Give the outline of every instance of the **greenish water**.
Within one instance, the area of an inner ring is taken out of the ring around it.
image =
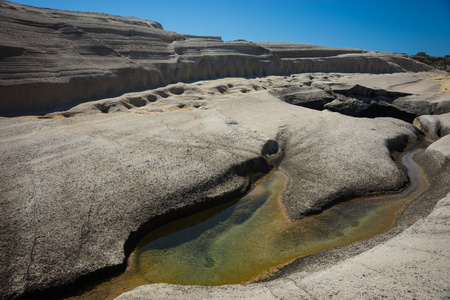
[[[343,245],[373,236],[387,230],[394,222],[397,214],[409,202],[428,186],[421,169],[412,159],[413,152],[404,156],[403,161],[408,167],[412,185],[401,193],[393,195],[352,200],[333,207],[320,214],[308,217],[292,223],[286,216],[280,203],[280,196],[285,188],[288,180],[287,176],[280,170],[274,172],[262,180],[251,193],[232,205],[214,209],[175,222],[150,233],[138,246],[135,259],[137,273],[150,282],[159,282],[188,285],[219,285],[240,283],[253,280],[271,269],[286,264],[296,258],[329,248]]]
[[[167,283],[187,285],[202,285],[206,286],[243,283],[255,281],[272,275],[281,267],[300,257],[321,251],[328,248],[340,246],[371,237],[383,232],[393,225],[397,216],[407,204],[423,192],[429,185],[426,176],[421,167],[412,160],[413,152],[403,156],[402,161],[408,169],[411,185],[402,192],[397,194],[356,199],[337,205],[318,214],[292,222],[286,215],[281,204],[281,198],[289,179],[280,169],[264,177],[248,195],[237,201],[211,209],[171,223],[154,230],[141,241],[129,259],[129,264],[126,272],[86,293],[80,298],[91,299],[113,298],[121,293],[146,283]]]

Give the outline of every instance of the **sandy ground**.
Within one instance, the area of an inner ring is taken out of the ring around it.
[[[450,92],[450,76],[446,71],[445,73],[443,72],[442,74],[436,73],[424,73],[424,75],[437,82],[440,84],[440,90],[442,93],[449,94]]]

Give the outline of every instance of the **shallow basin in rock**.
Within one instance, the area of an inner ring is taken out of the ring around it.
[[[280,200],[289,179],[282,170],[275,170],[258,182],[257,186],[246,196],[241,199],[179,220],[154,230],[141,241],[131,256],[127,272],[83,296],[91,299],[97,295],[109,294],[113,296],[140,285],[148,283],[167,283],[187,285],[202,285],[206,286],[254,282],[274,275],[280,268],[299,257],[311,254],[332,247],[341,246],[376,235],[388,229],[405,206],[424,191],[429,186],[426,174],[421,167],[411,159],[416,151],[405,154],[402,161],[407,167],[411,183],[409,187],[397,194],[356,199],[337,205],[318,214],[309,216],[298,221],[291,221],[286,214]]]

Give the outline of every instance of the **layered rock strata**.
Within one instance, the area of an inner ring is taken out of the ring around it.
[[[327,103],[340,90],[342,97],[380,101],[388,95],[393,106],[399,101],[420,119],[421,129],[440,138],[423,152],[420,158],[432,180],[432,189],[416,204],[432,206],[448,192],[448,121],[446,116],[419,116],[430,113],[429,107],[439,108],[431,113],[445,112],[448,95],[441,94],[435,82],[418,73],[385,74],[315,73],[257,77],[261,75],[306,71],[385,72],[428,70],[427,66],[390,54],[379,54],[361,50],[322,47],[300,44],[256,44],[243,41],[223,42],[218,38],[189,36],[165,31],[155,22],[101,14],[67,12],[34,8],[3,1],[0,5],[1,41],[0,88],[1,112],[28,111],[31,115],[14,118],[0,118],[0,206],[0,298],[44,298],[66,295],[84,282],[123,270],[125,259],[140,237],[152,229],[177,218],[233,199],[245,193],[257,179],[274,167],[282,167],[291,179],[283,201],[290,218],[297,219],[351,197],[397,191],[407,184],[407,176],[395,160],[399,152],[421,140],[422,134],[412,124],[380,114],[377,118],[356,118],[327,110],[321,111],[289,104],[285,95],[294,94],[299,98]],[[300,267],[293,266],[293,276],[258,285],[215,288],[151,286],[123,296],[127,299],[147,298],[146,289],[173,297],[180,293],[210,293],[196,295],[232,297],[238,293],[243,297],[267,294],[289,298],[325,296],[323,290],[339,290],[339,281],[333,281],[325,274],[347,274],[353,270],[363,286],[378,281],[375,271],[365,280],[367,269],[351,267],[365,260],[373,271],[390,269],[382,264],[372,266],[393,247],[387,244],[349,264],[305,275]],[[435,265],[430,261],[421,261],[420,267],[432,276],[420,286],[426,290],[425,298],[439,297],[447,284],[431,271]],[[443,226],[436,229],[420,253],[434,250],[438,259],[449,242]],[[411,265],[399,261],[392,276],[409,279],[403,275]],[[424,241],[413,234],[422,228],[420,224],[403,235],[406,241]],[[436,210],[444,223],[448,220],[447,199]],[[330,284],[329,289],[314,291],[305,286],[315,286],[319,280]],[[70,107],[55,109],[44,115],[38,110],[71,103]],[[397,298],[407,295],[392,285],[387,290]],[[93,101],[84,101],[137,89],[143,90]],[[189,83],[177,82],[228,76],[250,76],[197,81]],[[445,271],[450,270],[447,259],[436,260]],[[365,295],[348,292],[351,282],[344,285],[349,298]],[[368,296],[374,298],[381,286],[375,285]],[[396,248],[397,257],[412,261]],[[434,224],[440,220],[431,215],[428,220]],[[412,222],[425,213],[419,212],[411,218]]]
[[[233,76],[262,76],[266,75],[305,72],[393,72],[430,70],[431,67],[398,55],[374,53],[364,50],[322,47],[302,44],[254,43],[243,41],[223,42],[220,37],[195,36],[165,31],[158,22],[96,13],[71,12],[30,7],[1,0],[0,5],[0,91],[1,97],[0,110],[3,114],[27,111],[45,110],[51,107],[106,97],[136,90],[165,85],[172,82],[183,82]]]

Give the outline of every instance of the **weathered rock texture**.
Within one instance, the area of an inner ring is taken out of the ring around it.
[[[290,183],[283,199],[288,214],[295,219],[347,198],[397,190],[407,185],[407,177],[394,159],[395,153],[417,142],[422,133],[411,124],[395,118],[355,118],[327,110],[321,111],[289,104],[288,95],[294,94],[299,101],[326,102],[340,91],[343,97],[364,97],[375,102],[386,96],[393,106],[420,115],[432,104],[445,112],[446,95],[441,95],[435,82],[417,73],[387,74],[315,73],[257,77],[261,75],[306,71],[375,72],[416,71],[429,68],[405,58],[359,50],[330,48],[299,44],[257,44],[241,41],[226,43],[215,37],[197,37],[164,31],[157,22],[99,14],[66,12],[34,8],[0,1],[1,58],[0,65],[0,109],[2,113],[20,110],[36,111],[54,105],[82,102],[35,117],[0,118],[0,229],[0,298],[8,299],[20,297],[43,298],[73,289],[80,278],[89,279],[122,269],[124,260],[138,240],[149,230],[177,218],[232,199],[246,192],[257,179],[274,167],[281,167],[290,176]],[[297,298],[308,294],[300,283],[323,281],[332,289],[340,283],[331,281],[325,271],[303,281],[304,274],[294,268],[296,279],[264,284],[264,289],[254,293],[261,286],[212,288],[182,287],[182,293],[209,291],[205,296],[226,295],[223,289],[232,291],[232,297],[244,290],[242,297],[258,297],[259,293]],[[431,176],[435,194],[422,199],[425,204],[441,199],[448,190],[448,135],[428,147],[421,158]],[[426,283],[429,298],[439,295],[433,285],[445,286],[434,272]],[[148,289],[177,294],[177,288],[157,285]],[[177,82],[227,76],[249,76],[184,83]],[[143,90],[93,101],[84,101],[137,89]],[[394,275],[401,277],[404,264],[395,265]],[[365,280],[361,274],[361,285],[376,282],[375,276]],[[368,255],[363,260],[374,263],[381,257]],[[436,260],[447,272],[449,260]],[[431,248],[441,251],[441,244],[426,242]],[[142,289],[125,296],[139,299]],[[394,287],[388,289],[394,296],[403,297]],[[432,263],[424,262],[423,270],[434,267]],[[409,259],[396,248],[397,257]],[[386,270],[388,265],[379,264],[379,270]],[[402,106],[393,105],[395,101],[403,101]],[[444,115],[439,124],[447,123]],[[442,245],[446,247],[445,232]],[[350,283],[339,286],[346,289]],[[376,295],[377,285],[371,295]]]
[[[347,83],[345,78],[337,78],[334,76],[324,76],[326,80],[321,80],[307,81],[300,84],[294,83],[289,83],[277,88],[273,89],[274,95],[291,104],[321,110],[328,110],[351,116],[375,118],[376,117],[392,117],[406,121],[410,123],[418,116],[432,114],[442,114],[450,111],[450,96],[444,96],[438,101],[436,101],[436,92],[429,95],[415,91],[408,93],[389,90],[392,86],[385,89],[377,87],[368,87],[357,83],[351,82]],[[411,80],[426,81],[424,78],[416,78],[410,73],[408,74],[397,75],[397,77],[402,77],[401,83],[410,83]]]
[[[419,117],[414,120],[414,125],[421,130],[428,136],[432,139],[435,140],[447,135],[450,134],[450,113],[440,115],[423,115]]]
[[[275,97],[269,90],[289,83],[309,81],[312,75],[320,82],[325,77],[340,77],[336,75],[307,74],[250,79],[234,78],[173,85],[114,98],[80,104],[69,111],[50,114],[45,118],[19,118],[1,119],[0,148],[3,152],[0,163],[4,174],[1,178],[2,227],[1,276],[3,297],[23,294],[34,295],[43,291],[58,291],[58,287],[73,283],[76,279],[99,270],[118,269],[138,237],[150,229],[183,215],[232,199],[246,191],[252,182],[272,166],[281,166],[292,179],[283,201],[291,217],[295,219],[340,200],[397,189],[405,185],[407,178],[391,158],[391,151],[400,151],[409,143],[414,143],[418,131],[410,124],[392,118],[358,119],[327,111],[319,111],[291,105]],[[277,140],[278,150],[268,145]],[[99,107],[106,109],[109,113],[100,112]],[[141,100],[154,99],[141,105]]]
[[[199,110],[194,112],[177,111],[160,115],[124,114],[93,116],[55,120],[2,120],[1,149],[9,154],[2,155],[1,164],[2,174],[0,183],[2,208],[1,269],[2,294],[21,293],[64,284],[84,274],[108,267],[121,265],[125,257],[124,246],[127,241],[134,242],[130,234],[146,226],[160,225],[176,218],[242,195],[251,183],[251,174],[268,171],[265,161],[259,158],[265,140],[251,136],[242,129],[232,127],[221,121],[221,116],[209,111]]]
[[[0,113],[36,110],[115,95],[135,90],[161,86],[173,82],[236,76],[252,76],[304,72],[390,72],[431,70],[428,66],[403,57],[390,54],[379,54],[363,50],[323,47],[301,44],[257,44],[245,41],[223,42],[219,37],[195,36],[165,31],[159,23],[152,21],[95,13],[71,12],[36,8],[0,0],[0,96]]]
[[[271,299],[399,299],[448,299],[450,295],[449,285],[448,250],[450,243],[448,236],[448,228],[450,224],[450,193],[439,202],[434,211],[426,218],[421,220],[396,237],[383,244],[352,258],[346,260],[332,267],[328,267],[304,277],[294,274],[269,282],[253,284],[248,286],[193,287],[159,284],[142,286],[117,298],[117,300],[165,299],[169,297],[173,299]]]

